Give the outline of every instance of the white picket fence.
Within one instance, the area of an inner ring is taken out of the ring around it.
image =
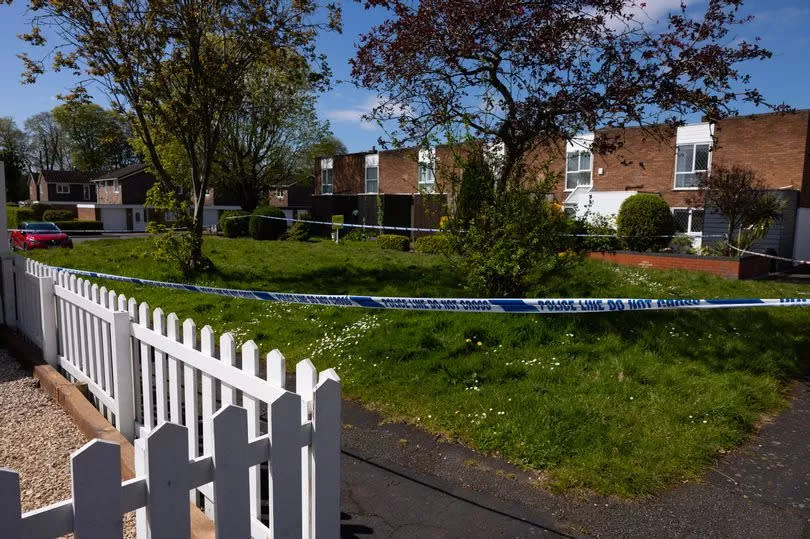
[[[268,354],[263,370],[258,349],[251,340],[243,344],[238,354],[232,334],[221,334],[218,345],[210,325],[198,332],[193,320],[180,321],[173,312],[165,316],[161,309],[151,310],[148,305],[22,257],[12,257],[13,280],[6,279],[7,267],[3,267],[4,321],[42,349],[45,360],[58,367],[72,380],[86,383],[95,405],[126,437],[140,441],[171,427],[183,425],[187,459],[194,471],[216,458],[215,416],[219,408],[237,404],[244,408],[250,463],[245,480],[251,537],[336,537],[339,529],[340,382],[332,368],[319,374],[308,359],[296,364],[295,392],[285,390],[286,360],[277,349]],[[215,521],[224,514],[220,507],[223,499],[217,481],[199,471],[193,472],[186,499],[201,506]],[[58,507],[77,507],[74,472],[74,499],[43,511],[22,515],[23,529],[30,516],[35,521],[50,518],[67,525]],[[144,523],[155,519],[139,518],[139,537],[148,537]],[[22,537],[43,537],[32,524],[32,533]],[[160,467],[140,470],[149,474],[160,473]],[[10,297],[16,298],[16,307],[9,309]],[[147,501],[139,506],[149,512]],[[123,491],[138,490],[125,485]],[[229,534],[221,537],[246,537]]]

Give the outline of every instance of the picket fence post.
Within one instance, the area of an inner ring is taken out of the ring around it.
[[[314,391],[313,398],[312,424],[313,428],[311,449],[312,453],[311,469],[313,490],[312,507],[312,537],[319,539],[338,537],[340,526],[340,463],[341,413],[340,380],[334,369],[328,369],[319,374],[319,382]]]
[[[13,275],[14,255],[4,254],[0,259],[0,270],[2,274],[3,308],[3,322],[11,329],[16,328],[14,312],[15,293]]]
[[[112,360],[115,396],[118,407],[117,420],[117,429],[129,440],[133,440],[135,436],[135,407],[133,386],[134,380],[131,353],[131,341],[130,318],[129,313],[125,311],[118,311],[113,314],[113,322],[111,326],[113,356]]]
[[[51,277],[37,277],[39,291],[41,335],[42,339],[41,348],[43,359],[52,366],[56,367],[58,363],[57,354],[57,325],[54,288],[54,279]]]

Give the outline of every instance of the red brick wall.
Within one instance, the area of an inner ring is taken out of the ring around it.
[[[654,253],[618,252],[592,252],[588,254],[589,258],[600,260],[621,265],[660,269],[677,269],[706,272],[731,279],[746,279],[766,275],[770,267],[769,261],[761,257],[729,258],[705,257],[685,255],[674,255]]]
[[[119,186],[119,192],[116,193],[113,185],[106,186],[102,183],[97,183],[97,199],[99,204],[122,204],[122,196],[120,183]]]
[[[93,208],[77,207],[77,216],[78,220],[83,221],[101,220],[100,212],[101,214],[100,208]]]
[[[400,194],[410,194],[418,192],[418,151],[412,148],[407,149],[383,151],[379,153],[379,169],[380,185],[379,189],[381,193]]]
[[[362,193],[364,190],[365,164],[365,157],[366,153],[357,153],[353,154],[349,154],[333,156],[333,194]],[[319,194],[322,192],[321,187],[321,178],[320,159],[315,159],[315,171],[314,193]]]
[[[810,111],[800,111],[793,114],[765,114],[725,119],[717,124],[715,133],[717,140],[711,159],[712,167],[738,165],[750,168],[759,174],[770,188],[788,187],[802,190],[802,206],[810,206],[810,150],[808,133],[810,129]],[[602,191],[631,190],[661,194],[670,206],[685,206],[693,191],[674,189],[676,140],[674,130],[666,134],[661,141],[637,128],[630,128],[621,133],[622,145],[614,154],[593,156],[593,178],[594,190]],[[557,148],[536,153],[534,157],[538,163],[550,157],[552,170],[561,174],[562,180],[555,190],[555,196],[562,201],[569,195],[564,190],[564,144],[559,144]],[[601,166],[603,175],[597,173]]]

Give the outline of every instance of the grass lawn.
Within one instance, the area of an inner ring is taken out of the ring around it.
[[[265,352],[278,347],[292,364],[309,356],[320,369],[335,367],[342,379],[344,396],[358,399],[390,416],[408,420],[542,473],[544,486],[562,489],[582,488],[623,496],[645,495],[683,480],[698,479],[719,453],[743,441],[762,415],[782,407],[788,382],[805,372],[810,356],[810,310],[798,308],[559,315],[428,313],[278,304],[218,297],[117,283],[104,283],[149,304],[211,326],[218,332],[233,331],[239,341],[254,339]],[[196,281],[200,284],[290,292],[425,296],[468,296],[442,256],[379,250],[374,243],[288,242],[257,242],[247,239],[207,238],[204,248],[218,269]],[[803,297],[810,289],[770,282],[730,281],[705,274],[635,269],[586,260],[581,267],[532,291],[533,295],[603,297]],[[180,280],[179,276],[150,258],[149,239],[84,241],[71,250],[34,251],[30,256],[50,264],[163,280]]]

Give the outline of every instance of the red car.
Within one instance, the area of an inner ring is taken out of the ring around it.
[[[73,248],[73,243],[69,236],[58,228],[53,222],[24,222],[20,228],[11,232],[10,237],[10,245],[11,249],[19,249],[26,250],[38,248],[47,248],[56,247]]]

